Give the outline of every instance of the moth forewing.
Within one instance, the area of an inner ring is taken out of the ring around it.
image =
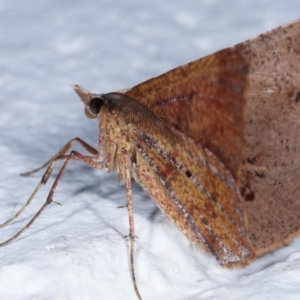
[[[242,56],[236,49],[228,48],[175,69],[140,84],[128,90],[125,95],[130,97],[140,102],[160,118],[170,128],[198,142],[204,147],[209,148],[226,166],[232,173],[235,179],[238,179],[238,173],[244,150],[244,111],[245,101],[243,94],[247,80],[248,64]]]
[[[300,20],[284,25],[235,46],[248,61],[250,66],[248,84],[245,93],[246,102],[245,115],[246,130],[245,134],[246,142],[243,171],[241,175],[241,192],[247,214],[249,226],[249,234],[256,256],[269,252],[288,243],[300,234],[300,191],[299,187],[300,169],[300,138],[299,129],[300,101]],[[249,171],[249,164],[256,172]]]
[[[235,180],[225,166],[209,151],[196,144],[192,139],[188,139],[171,130],[153,113],[139,102],[125,95],[114,93],[102,95],[106,103],[101,109],[99,116],[101,134],[99,146],[108,169],[116,168],[120,181],[124,183],[124,175],[127,170],[122,159],[122,150],[126,148],[126,152],[131,162],[130,168],[137,179],[167,216],[197,247],[204,247],[212,253],[221,264],[228,266],[246,264],[252,256],[252,250],[247,237],[242,205],[240,201]]]
[[[214,166],[215,170],[205,164],[202,156],[200,162],[199,157],[193,155],[195,151],[200,152],[199,147],[190,142],[183,141],[171,147],[167,144],[162,145],[149,144],[149,139],[145,141],[137,139],[137,161],[135,171],[137,179],[165,214],[188,238],[193,244],[200,248],[204,248],[213,254],[221,264],[230,267],[236,265],[246,265],[253,257],[252,248],[248,240],[245,218],[237,187],[230,184],[222,176],[222,171],[226,169],[222,163],[216,160]],[[185,155],[178,155],[179,151],[185,151]],[[167,155],[162,155],[164,151]],[[222,201],[223,197],[227,200]]]

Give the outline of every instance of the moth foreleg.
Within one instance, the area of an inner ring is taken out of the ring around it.
[[[31,225],[51,202],[53,202],[52,198],[55,191],[56,187],[64,172],[67,166],[71,160],[76,160],[81,161],[94,168],[99,169],[104,169],[103,165],[102,165],[97,162],[97,155],[91,156],[86,156],[79,153],[73,150],[69,155],[61,154],[56,155],[48,164],[49,164],[40,182],[34,191],[29,198],[26,203],[16,215],[16,216],[5,222],[3,226],[9,223],[9,221],[19,215],[29,204],[40,189],[42,185],[46,184],[47,181],[52,173],[56,163],[59,160],[65,160],[65,161],[58,174],[50,190],[46,201],[39,210],[27,224],[25,227],[24,227],[16,234],[11,238],[7,240],[2,243],[0,243],[0,247],[6,245],[10,243],[21,235],[24,231],[28,229]],[[69,149],[67,146],[71,147],[73,142],[78,140],[77,138],[69,142],[69,143],[63,148],[65,152]],[[81,140],[85,146],[89,146],[95,154],[99,154],[96,150]]]
[[[72,139],[61,148],[56,155],[55,155],[45,163],[41,166],[31,171],[25,173],[19,174],[22,176],[28,176],[36,172],[37,172],[46,167],[53,161],[55,160],[57,156],[64,154],[72,147],[75,142],[77,142],[85,149],[90,153],[94,155],[98,154],[98,151],[94,148],[81,139],[77,137],[73,139]]]
[[[83,146],[88,152],[94,155],[98,155],[98,151],[78,137],[76,137],[64,145],[55,156],[54,156],[40,167],[29,172],[23,173],[22,172],[21,176],[28,176],[52,164],[56,159],[59,155],[63,155],[64,154],[72,147],[75,142],[77,142]],[[29,198],[26,202],[16,214],[5,222],[1,224],[0,223],[0,228],[4,227],[10,223],[14,220],[23,212],[33,199],[39,190],[47,181],[52,172],[53,168],[52,168],[50,173],[48,169],[43,176],[41,181]]]

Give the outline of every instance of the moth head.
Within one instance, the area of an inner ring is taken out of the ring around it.
[[[83,102],[85,106],[84,112],[87,117],[92,119],[97,117],[103,104],[104,104],[104,99],[102,98],[102,94],[93,94],[89,92],[83,88],[78,85],[73,85],[75,91],[79,96]]]

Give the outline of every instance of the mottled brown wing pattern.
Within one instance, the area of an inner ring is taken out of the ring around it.
[[[242,53],[249,63],[249,85],[246,90],[245,97],[247,102],[245,110],[246,130],[246,139],[245,166],[242,173],[241,193],[245,201],[249,227],[249,235],[257,255],[273,250],[287,243],[300,233],[300,113],[300,24],[299,20],[293,23],[272,30],[253,39],[237,45],[236,48]]]
[[[236,50],[232,49],[226,49],[170,71],[162,75],[147,81],[129,90],[126,95],[142,103],[163,120],[166,125],[183,135],[192,139],[215,154],[227,167],[237,180],[240,163],[243,159],[244,141],[244,123],[243,119],[244,103],[242,96],[247,74],[247,66]]]
[[[232,134],[233,126],[227,126],[226,119],[219,123],[218,112],[225,111],[224,115],[231,116],[235,114],[230,120],[235,120],[237,128],[242,128],[239,113],[244,109],[227,103],[225,107],[219,106],[219,110],[213,107],[206,90],[210,93],[220,95],[218,88],[214,91],[209,81],[210,75],[217,74],[220,66],[216,63],[216,70],[209,69],[206,75],[208,63],[200,60],[189,70],[190,64],[184,66],[186,70],[172,70],[171,78],[158,77],[150,80],[129,90],[128,94],[142,102],[160,117],[170,128],[192,138],[212,151],[232,172],[237,180],[241,180],[240,191],[244,201],[251,242],[255,249],[256,256],[277,248],[289,242],[300,233],[299,169],[300,157],[299,153],[300,137],[299,121],[300,85],[300,20],[280,27],[240,44],[235,47],[244,57],[250,66],[248,84],[245,94],[246,103],[245,110],[245,129],[246,151],[244,156],[240,158],[241,153],[236,146],[236,134]],[[207,102],[200,97],[192,98],[192,92],[187,88],[189,80],[195,80],[193,86],[205,93]],[[185,73],[186,81],[174,89],[176,79]],[[241,179],[239,178],[238,167],[241,158],[244,161]],[[203,115],[204,111],[212,117],[207,123]],[[216,138],[218,130],[228,141]],[[164,106],[168,106],[171,114],[165,114]],[[222,55],[214,58],[215,62],[222,61]],[[230,160],[230,153],[238,158],[234,161]],[[216,124],[225,124],[217,128]],[[235,145],[233,150],[229,145]],[[205,78],[200,77],[205,73]]]
[[[248,241],[246,224],[237,184],[238,170],[243,155],[244,139],[244,124],[242,111],[244,106],[243,92],[246,80],[247,66],[243,58],[233,49],[227,49],[206,58],[172,71],[176,76],[171,76],[172,82],[165,83],[164,75],[152,80],[157,81],[154,92],[146,91],[148,95],[138,100],[127,97],[140,87],[133,88],[123,95],[119,94],[110,94],[104,95],[113,105],[115,112],[126,124],[130,124],[130,132],[126,133],[136,147],[136,154],[134,171],[136,179],[140,182],[165,213],[194,244],[204,247],[212,252],[221,264],[229,266],[246,264],[253,256],[251,245]],[[198,119],[199,127],[207,125],[202,123],[207,121],[208,131],[213,131],[213,124],[207,120],[213,116],[219,125],[208,138],[221,148],[227,149],[223,153],[225,163],[233,167],[229,169],[210,149],[203,147],[200,141],[193,141],[193,133],[187,136],[180,126],[175,126],[165,121],[168,115],[175,120],[173,114],[173,105],[178,103],[183,113],[201,110]],[[156,105],[149,102],[153,97],[157,97]],[[157,187],[153,187],[152,178],[156,178]],[[227,139],[223,136],[226,132],[232,136]],[[155,112],[154,107],[159,107],[160,115]],[[178,87],[182,92],[178,98]],[[164,190],[163,195],[156,190]],[[119,97],[118,101],[112,97]],[[167,100],[168,105],[162,103]],[[172,104],[169,112],[169,103]],[[229,154],[231,147],[233,153]]]
[[[235,182],[232,176],[221,162],[211,154],[207,153],[191,142],[183,141],[170,147],[167,139],[165,143],[160,143],[148,137],[147,139],[138,137],[134,139],[137,147],[137,159],[135,170],[136,178],[144,187],[169,219],[185,234],[194,245],[205,248],[211,252],[223,266],[245,265],[252,256],[252,249],[248,239],[243,209]],[[155,177],[157,185],[161,186],[160,190],[164,190],[165,194],[157,193],[152,184]],[[201,159],[195,155],[202,152]],[[184,155],[176,155],[184,151]]]

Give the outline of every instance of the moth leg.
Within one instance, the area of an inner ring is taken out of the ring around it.
[[[62,154],[64,154],[72,147],[75,142],[77,142],[85,149],[90,153],[93,155],[97,155],[98,153],[98,151],[94,148],[81,139],[77,137],[73,139],[72,139],[61,148],[56,155],[55,155],[45,163],[41,166],[31,171],[25,173],[19,174],[22,176],[28,176],[36,172],[37,172],[46,167],[50,164],[56,159],[56,157]]]
[[[76,160],[81,161],[90,166],[94,168],[103,170],[104,166],[98,163],[95,156],[86,156],[79,153],[75,151],[71,151],[69,155],[62,154],[57,156],[50,164],[44,174],[39,184],[29,199],[31,201],[32,199],[43,184],[45,184],[50,176],[54,168],[57,161],[60,160],[65,160],[65,161],[58,174],[50,190],[45,202],[35,215],[32,218],[20,231],[11,238],[7,240],[2,243],[0,243],[0,247],[4,246],[10,243],[20,236],[24,231],[28,229],[31,225],[39,216],[51,202],[55,202],[52,198],[55,191],[56,187],[64,172],[66,168],[71,160]]]
[[[44,164],[40,167],[32,171],[25,173],[21,174],[21,176],[27,176],[32,174],[50,165],[55,161],[56,161],[58,156],[65,154],[73,145],[76,141],[77,142],[83,146],[87,151],[93,155],[97,155],[98,151],[78,137],[71,140],[60,149],[59,152]],[[41,181],[36,188],[29,198],[26,202],[16,214],[5,222],[1,224],[0,223],[0,228],[4,227],[10,223],[18,217],[26,208],[30,203],[40,189],[47,181],[52,172],[53,168],[49,167],[43,176]]]
[[[142,299],[139,292],[136,281],[135,271],[134,264],[134,244],[136,236],[135,237],[134,223],[133,202],[132,193],[130,165],[131,166],[130,158],[127,151],[124,149],[122,149],[122,153],[124,156],[125,182],[127,198],[127,202],[126,206],[128,210],[129,220],[129,227],[130,249],[130,265],[132,277],[133,282],[136,295],[137,295],[138,299]]]

